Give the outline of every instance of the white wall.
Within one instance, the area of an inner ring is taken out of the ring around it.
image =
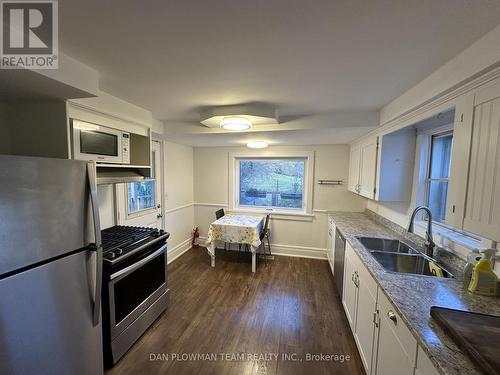
[[[380,114],[380,124],[384,124],[442,94],[474,77],[499,64],[500,60],[500,50],[499,46],[500,34],[500,25],[499,25],[470,46],[419,83],[392,101],[381,109]]]
[[[274,253],[319,257],[324,258],[325,254],[327,235],[327,218],[326,211],[330,210],[349,211],[363,211],[366,205],[365,200],[347,191],[346,186],[317,185],[316,180],[320,178],[327,179],[343,179],[346,184],[348,175],[349,145],[314,145],[312,146],[275,146],[268,149],[274,151],[314,151],[315,155],[313,205],[313,211],[314,217],[312,221],[287,220],[275,218],[271,220],[271,240]],[[215,211],[219,208],[228,209],[229,196],[228,190],[229,186],[228,175],[229,162],[228,157],[228,152],[249,151],[244,147],[206,147],[204,148],[194,148],[194,174],[196,182],[194,188],[195,208],[194,212],[195,224],[200,226],[201,236],[206,236],[209,225],[214,219]]]
[[[168,260],[171,261],[191,247],[191,237],[194,224],[194,209],[193,204],[194,200],[193,185],[193,148],[189,146],[163,141],[164,165],[164,188],[165,194],[164,198],[165,230],[170,233],[168,256]]]

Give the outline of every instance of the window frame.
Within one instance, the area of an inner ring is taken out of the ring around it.
[[[157,184],[158,182],[156,178],[156,151],[151,148],[151,161],[152,159],[151,168],[151,177],[137,182],[143,182],[154,181],[154,201],[152,207],[132,212],[129,212],[128,196],[129,190],[129,185],[136,182],[130,182],[125,184],[124,192],[125,196],[125,214],[127,219],[131,219],[136,218],[156,212],[158,208],[159,200],[162,198],[157,196]]]
[[[314,152],[302,151],[292,152],[286,152],[267,151],[263,152],[229,152],[229,207],[230,211],[245,213],[258,213],[288,216],[293,217],[312,217],[313,193],[314,157]],[[239,188],[240,184],[239,179],[239,160],[243,159],[260,159],[264,160],[275,159],[281,160],[286,159],[305,159],[304,166],[304,188],[301,209],[280,207],[255,206],[255,207],[245,205],[240,207],[239,202]]]
[[[427,156],[425,171],[424,190],[423,201],[425,206],[429,207],[430,190],[431,182],[435,181],[440,182],[447,182],[449,188],[450,177],[446,178],[431,178],[431,171],[433,140],[439,137],[443,137],[451,134],[453,136],[454,132],[453,125],[449,125],[437,128],[430,131],[426,134],[427,138],[426,140]],[[433,220],[433,224],[434,223],[445,226],[446,211],[444,221]],[[446,200],[446,208],[448,201],[448,191],[447,189]],[[450,160],[451,163],[451,157]]]
[[[149,214],[157,210],[157,206],[156,187],[156,183],[157,183],[155,178],[151,178],[136,182],[147,182],[152,181],[155,183],[154,188],[155,191],[154,198],[153,206],[152,207],[132,212],[129,212],[128,198],[129,186],[135,182],[130,182],[125,184],[124,195],[125,193],[125,205],[126,215],[127,219],[132,218],[134,218]]]
[[[452,123],[443,126],[422,130],[418,132],[419,142],[419,150],[420,156],[416,159],[419,160],[418,173],[419,177],[417,189],[417,195],[416,199],[417,205],[421,204],[428,205],[428,195],[429,187],[427,181],[430,174],[430,166],[432,146],[432,137],[436,135],[449,133],[454,131],[454,124]],[[434,220],[432,221],[435,232],[444,237],[448,238],[452,238],[453,241],[470,247],[472,243],[479,244],[481,240],[480,237],[455,227],[444,222]],[[427,216],[422,213],[420,213],[415,224],[418,226],[424,235],[427,224]],[[451,179],[449,175],[448,181]],[[453,146],[452,151],[453,154]]]

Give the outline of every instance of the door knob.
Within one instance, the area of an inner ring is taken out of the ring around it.
[[[157,217],[159,219],[163,217],[163,215],[162,214],[158,214]]]

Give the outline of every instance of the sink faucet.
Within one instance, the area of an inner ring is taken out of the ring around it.
[[[414,233],[414,221],[417,213],[422,210],[426,211],[428,219],[427,223],[426,238],[425,246],[426,250],[426,255],[433,258],[433,252],[435,245],[433,240],[432,227],[432,214],[430,209],[426,206],[417,206],[413,211],[410,220],[409,225],[407,229],[409,233]]]

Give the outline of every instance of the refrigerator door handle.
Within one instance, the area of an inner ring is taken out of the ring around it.
[[[100,319],[101,300],[102,282],[102,274],[103,254],[100,225],[96,177],[96,170],[95,163],[89,162],[87,165],[87,170],[89,182],[90,194],[92,208],[94,228],[95,245],[90,248],[96,252],[96,266],[94,299],[93,314],[93,326],[98,326]]]

